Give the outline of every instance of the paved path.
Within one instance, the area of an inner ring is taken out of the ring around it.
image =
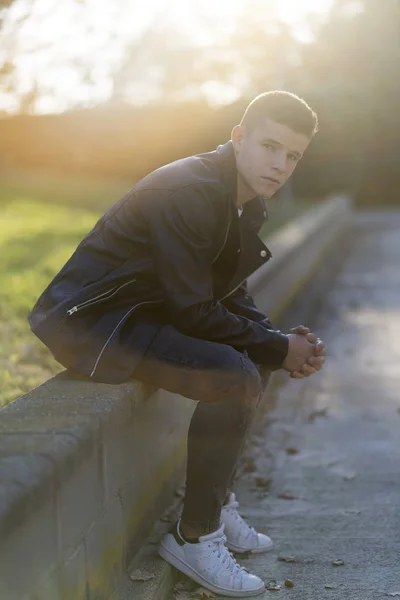
[[[328,351],[327,363],[323,371],[305,380],[286,380],[279,392],[275,409],[265,417],[251,443],[247,469],[257,469],[247,473],[236,487],[242,511],[254,526],[269,533],[275,542],[275,548],[268,554],[246,559],[241,562],[266,581],[275,580],[283,587],[278,591],[267,591],[260,598],[307,600],[326,599],[375,600],[400,596],[400,268],[400,216],[395,213],[387,217],[381,216],[359,218],[352,249],[334,286],[323,302],[323,307],[312,327],[326,343]],[[272,484],[262,480],[266,473],[272,475]],[[295,586],[290,589],[283,584],[288,577]],[[292,557],[296,562],[283,562],[279,557]],[[332,566],[335,560],[344,560],[343,566]]]

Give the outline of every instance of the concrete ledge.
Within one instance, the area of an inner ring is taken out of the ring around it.
[[[111,385],[94,383],[62,373],[9,405],[1,411],[0,434],[0,600],[97,600],[109,598],[117,589],[125,569],[173,497],[173,491],[181,482],[186,454],[186,433],[195,405],[192,401],[163,391],[146,388],[138,383]],[[337,197],[322,204],[316,209],[284,227],[267,241],[273,255],[273,260],[251,277],[249,284],[257,304],[267,312],[279,327],[285,321],[289,307],[293,326],[307,319],[324,286],[329,284],[336,263],[342,258],[351,223],[351,202]]]
[[[329,268],[329,262],[335,262],[335,256],[340,261],[348,233],[351,217],[351,201],[345,197],[333,197],[306,213],[297,219],[290,222],[268,238],[267,243],[274,257],[264,267],[260,269],[249,278],[249,287],[257,305],[269,315],[272,321],[280,320],[300,293],[314,277],[319,269]]]

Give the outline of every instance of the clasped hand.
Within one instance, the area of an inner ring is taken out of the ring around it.
[[[322,369],[325,359],[326,351],[325,344],[307,327],[300,325],[290,330],[288,335],[289,341],[289,350],[284,362],[282,368],[290,373],[290,377],[300,379],[311,375]]]

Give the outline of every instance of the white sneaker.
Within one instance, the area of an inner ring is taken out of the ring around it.
[[[239,505],[233,492],[229,493],[229,502],[222,507],[221,514],[221,521],[225,527],[225,533],[227,540],[227,547],[232,551],[239,553],[243,552],[260,553],[268,551],[273,547],[273,542],[268,536],[261,533],[257,533],[255,529],[247,524],[239,514],[237,510]]]
[[[173,532],[166,535],[158,548],[159,555],[176,568],[210,591],[220,595],[236,597],[248,597],[260,594],[265,591],[265,583],[258,577],[251,574],[243,567],[238,564],[225,545],[226,538],[223,533],[224,529],[223,525],[216,531],[210,534],[198,537],[199,543],[186,543],[180,535],[179,526],[179,520]]]

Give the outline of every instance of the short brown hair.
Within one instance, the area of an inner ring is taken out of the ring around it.
[[[277,122],[287,126],[298,133],[302,133],[311,138],[315,135],[318,130],[318,118],[316,114],[306,102],[296,95],[290,92],[277,90],[273,90],[260,94],[253,99],[247,107],[243,116],[240,124],[252,130],[265,118],[269,118]]]

